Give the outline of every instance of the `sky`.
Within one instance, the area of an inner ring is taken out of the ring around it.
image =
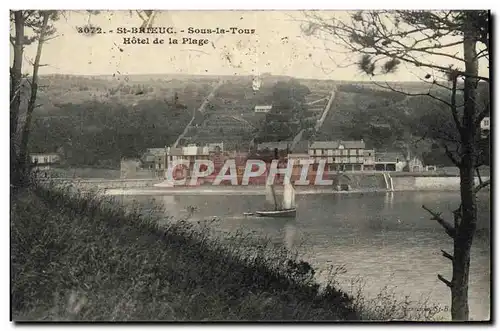
[[[306,17],[299,11],[160,11],[155,19],[154,26],[163,27],[172,27],[176,34],[118,34],[116,29],[138,27],[142,22],[137,14],[126,11],[112,11],[94,15],[79,11],[67,11],[55,25],[58,37],[45,44],[41,61],[45,66],[41,68],[40,74],[108,75],[115,74],[173,74],[252,75],[267,73],[305,78],[343,80],[370,80],[355,66],[348,66],[353,60],[346,60],[341,48],[317,38],[306,36],[301,29],[301,21]],[[426,75],[414,67],[403,67],[397,73],[383,76],[383,80],[394,81],[414,81]],[[188,34],[189,27],[196,29],[219,28],[228,29],[232,27],[254,30],[254,34]],[[90,23],[108,33],[89,36],[78,32],[77,28]],[[134,37],[149,38],[150,44],[124,44],[124,38]],[[36,45],[31,45],[25,49],[25,68],[29,68],[29,61],[34,58]],[[182,44],[183,38],[208,39],[208,44],[200,46],[196,44]],[[337,15],[345,16],[346,12],[324,11],[322,15],[329,16]],[[165,44],[151,44],[156,37],[164,40]],[[170,38],[178,39],[180,44],[168,44]],[[482,71],[486,76],[487,69],[483,64]]]

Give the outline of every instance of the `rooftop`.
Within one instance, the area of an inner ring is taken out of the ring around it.
[[[376,152],[375,157],[375,161],[378,162],[395,162],[399,159],[400,163],[405,161],[405,156],[400,152]]]
[[[166,150],[165,147],[161,147],[163,148],[149,148],[148,147],[147,152],[154,155],[160,155],[165,154]]]
[[[284,150],[288,149],[292,145],[292,141],[277,141],[273,142],[265,142],[258,144],[257,149],[258,150],[264,150],[266,149],[273,150],[277,148],[279,150]]]
[[[362,139],[358,141],[317,141],[312,143],[309,147],[309,148],[314,149],[344,149],[342,148],[349,149],[364,149],[365,147],[365,143]]]

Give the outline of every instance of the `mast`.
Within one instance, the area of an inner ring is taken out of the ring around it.
[[[278,205],[276,195],[274,188],[275,187],[271,184],[266,183],[266,198],[270,203],[274,205],[275,210],[278,210]]]
[[[274,187],[274,185],[271,185],[271,189],[273,196],[273,198],[275,206],[275,210],[278,210],[278,207],[276,195]]]

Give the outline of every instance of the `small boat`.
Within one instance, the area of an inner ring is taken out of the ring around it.
[[[287,182],[284,186],[283,202],[281,206],[279,206],[277,200],[275,192],[273,185],[266,185],[266,196],[267,200],[274,204],[274,210],[265,210],[255,211],[256,216],[269,217],[293,217],[296,215],[295,198],[295,190],[291,184]]]
[[[290,208],[292,209],[287,209],[264,211],[256,211],[255,214],[259,216],[266,217],[294,217],[296,214],[296,208]]]

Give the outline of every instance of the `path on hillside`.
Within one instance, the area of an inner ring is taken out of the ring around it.
[[[172,147],[175,148],[178,144],[181,139],[185,136],[192,124],[195,119],[197,110],[201,113],[203,112],[206,106],[211,100],[214,96],[218,88],[224,84],[223,80],[220,80],[210,93],[205,99],[201,105],[198,109],[193,109],[193,113],[192,118],[188,124],[186,126],[183,132],[179,136],[175,142]]]
[[[306,103],[306,105],[313,105],[317,103],[321,102],[325,100],[328,100],[328,97],[324,97],[322,98],[321,98],[317,100]]]
[[[307,105],[312,105],[321,101],[328,99],[328,102],[324,109],[320,119],[318,119],[316,124],[315,127],[315,132],[317,133],[320,129],[332,105],[333,101],[335,97],[336,87],[334,86],[331,92],[330,97],[324,97],[315,101],[307,103]],[[294,138],[290,147],[293,151],[298,142],[302,141],[302,137],[305,130],[301,129]]]
[[[315,125],[315,132],[318,133],[326,118],[329,112],[336,94],[336,86],[334,86],[331,92],[329,100],[324,110],[322,115]]]
[[[242,123],[244,123],[251,127],[255,129],[256,127],[251,123],[240,116],[236,115],[228,115],[228,117],[232,118]]]

